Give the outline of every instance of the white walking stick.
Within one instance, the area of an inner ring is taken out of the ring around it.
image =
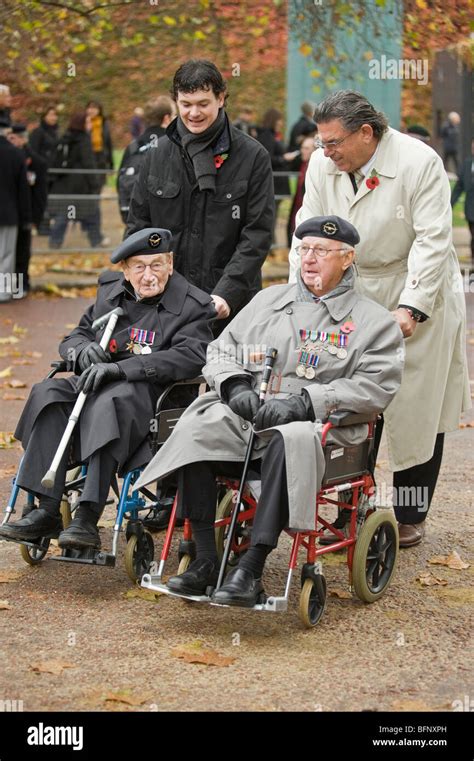
[[[82,390],[78,396],[55,455],[51,464],[50,468],[42,479],[41,483],[44,488],[51,489],[54,485],[58,467],[70,440],[74,429],[79,417],[87,396]],[[104,333],[100,342],[100,347],[105,351],[108,347],[109,341],[117,323],[118,318],[124,314],[123,310],[119,307],[98,318],[92,325],[92,330],[98,330],[103,324],[107,323]]]

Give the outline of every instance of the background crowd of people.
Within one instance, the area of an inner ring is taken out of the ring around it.
[[[50,104],[41,115],[38,126],[29,131],[26,124],[15,121],[10,90],[7,85],[0,85],[0,197],[5,199],[0,217],[0,252],[1,272],[16,272],[22,279],[22,296],[29,291],[28,263],[31,256],[32,226],[38,235],[48,236],[50,249],[61,249],[70,222],[79,223],[92,248],[109,248],[111,241],[102,231],[100,197],[109,172],[114,170],[114,152],[109,121],[100,102],[92,99],[81,109],[74,110],[65,123],[65,129],[60,129],[60,108]],[[287,220],[287,242],[290,247],[297,213],[302,204],[305,188],[305,177],[311,155],[315,149],[316,124],[313,120],[314,104],[306,100],[301,106],[301,115],[289,130],[289,140],[285,142],[283,113],[276,108],[267,109],[259,120],[251,104],[241,105],[232,125],[262,144],[269,154],[274,177],[274,190],[277,216],[282,198],[292,198]],[[134,109],[128,127],[131,141],[126,147],[117,170],[116,188],[122,220],[126,225],[133,188],[146,155],[177,115],[175,102],[167,95],[159,95]],[[458,177],[452,198],[453,206],[465,192],[464,214],[471,232],[472,262],[474,266],[474,164],[471,157],[461,165],[459,157],[460,115],[454,111],[449,113],[440,130],[445,170],[453,169]],[[412,125],[405,130],[409,135],[429,144],[431,134],[421,125]],[[11,146],[19,150],[25,167],[22,171]],[[9,295],[2,292],[0,299],[7,300]]]

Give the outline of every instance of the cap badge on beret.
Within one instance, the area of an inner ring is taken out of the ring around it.
[[[323,232],[328,235],[335,235],[339,230],[338,226],[333,222],[331,221],[327,221],[329,222],[324,223],[322,227]]]
[[[160,235],[156,233],[154,233],[149,236],[148,242],[151,247],[158,247],[162,239]]]

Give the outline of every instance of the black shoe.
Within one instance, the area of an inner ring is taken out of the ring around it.
[[[208,586],[214,587],[217,583],[219,567],[217,563],[207,558],[203,558],[194,560],[183,574],[168,578],[167,586],[170,590],[179,594],[194,595],[204,595]]]
[[[92,521],[81,516],[77,516],[72,522],[66,530],[62,531],[57,542],[61,548],[91,548],[100,549],[101,543],[97,526]]]
[[[244,607],[252,607],[257,604],[264,591],[261,579],[255,579],[252,573],[244,568],[236,567],[229,572],[220,589],[213,594],[212,601],[219,604]]]
[[[151,531],[161,531],[168,528],[169,521],[171,514],[171,508],[169,509],[155,509],[151,510],[148,516],[141,521],[144,527]],[[180,519],[176,519],[175,527],[180,527],[184,525],[184,520]]]
[[[10,539],[32,541],[42,538],[57,538],[63,528],[62,520],[60,515],[53,515],[41,508],[34,508],[24,517],[13,523],[8,522],[0,527],[0,535]]]

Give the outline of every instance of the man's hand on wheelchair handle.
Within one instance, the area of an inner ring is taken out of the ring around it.
[[[314,413],[310,397],[304,392],[300,395],[292,395],[285,399],[271,399],[265,402],[258,411],[255,420],[255,429],[260,430],[297,421],[310,421],[314,422]]]
[[[259,398],[256,392],[252,390],[248,381],[243,376],[235,379],[231,378],[224,384],[222,397],[224,402],[228,405],[233,412],[248,421],[253,421],[259,409]]]
[[[77,390],[86,393],[93,391],[97,391],[102,385],[119,380],[126,377],[121,367],[116,363],[98,363],[89,366],[81,375],[78,382]]]
[[[98,363],[111,362],[111,355],[106,351],[96,342],[90,342],[85,348],[81,350],[77,360],[78,368],[82,372],[91,366]]]

